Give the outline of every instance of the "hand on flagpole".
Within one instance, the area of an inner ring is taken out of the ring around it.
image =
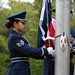
[[[51,53],[52,57],[55,57],[56,52],[54,48],[52,55]]]
[[[52,47],[48,47],[47,50],[48,50],[48,54],[52,55],[52,57],[55,57],[55,49],[54,51]]]

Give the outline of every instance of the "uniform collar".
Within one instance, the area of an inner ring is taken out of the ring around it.
[[[19,35],[19,33],[18,33],[14,30],[11,30],[10,33],[18,34]]]

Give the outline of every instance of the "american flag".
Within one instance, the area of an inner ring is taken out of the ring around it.
[[[54,38],[55,32],[54,32],[50,23],[51,21],[51,10],[50,12],[51,8],[51,2],[48,0],[42,0],[41,10],[40,15],[39,25],[38,30],[38,42],[37,47],[44,47],[48,48],[46,47],[51,46],[51,41],[49,40],[54,40]],[[50,42],[50,46],[49,44]],[[52,34],[51,35],[51,33],[52,33]]]

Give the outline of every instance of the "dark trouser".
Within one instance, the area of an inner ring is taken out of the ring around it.
[[[54,60],[50,60],[49,65],[48,75],[54,75],[55,69],[54,65],[55,66]],[[74,75],[74,66],[72,62],[70,62],[70,75]]]
[[[49,62],[49,66],[48,75],[54,75],[55,70],[54,69],[54,65],[55,67],[54,63],[55,65],[54,60],[52,60]],[[74,65],[71,61],[70,64],[70,75],[74,75]]]
[[[72,62],[70,62],[70,75],[74,75],[74,66]]]
[[[44,62],[44,66],[43,75],[54,75],[54,60],[50,59],[51,60],[45,60]]]
[[[48,75],[54,75],[54,70],[55,72],[54,67],[55,69],[54,64],[55,66],[54,60],[50,60],[49,62],[49,66]]]
[[[55,71],[55,61],[50,59],[51,60],[46,60],[45,63],[43,75],[54,75]],[[70,72],[69,70],[70,74],[68,75],[74,75],[74,66],[72,62],[70,62]]]

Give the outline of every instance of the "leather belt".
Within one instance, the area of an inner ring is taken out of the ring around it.
[[[27,57],[13,57],[15,58],[11,58],[11,63],[18,62],[29,62],[29,58]]]

